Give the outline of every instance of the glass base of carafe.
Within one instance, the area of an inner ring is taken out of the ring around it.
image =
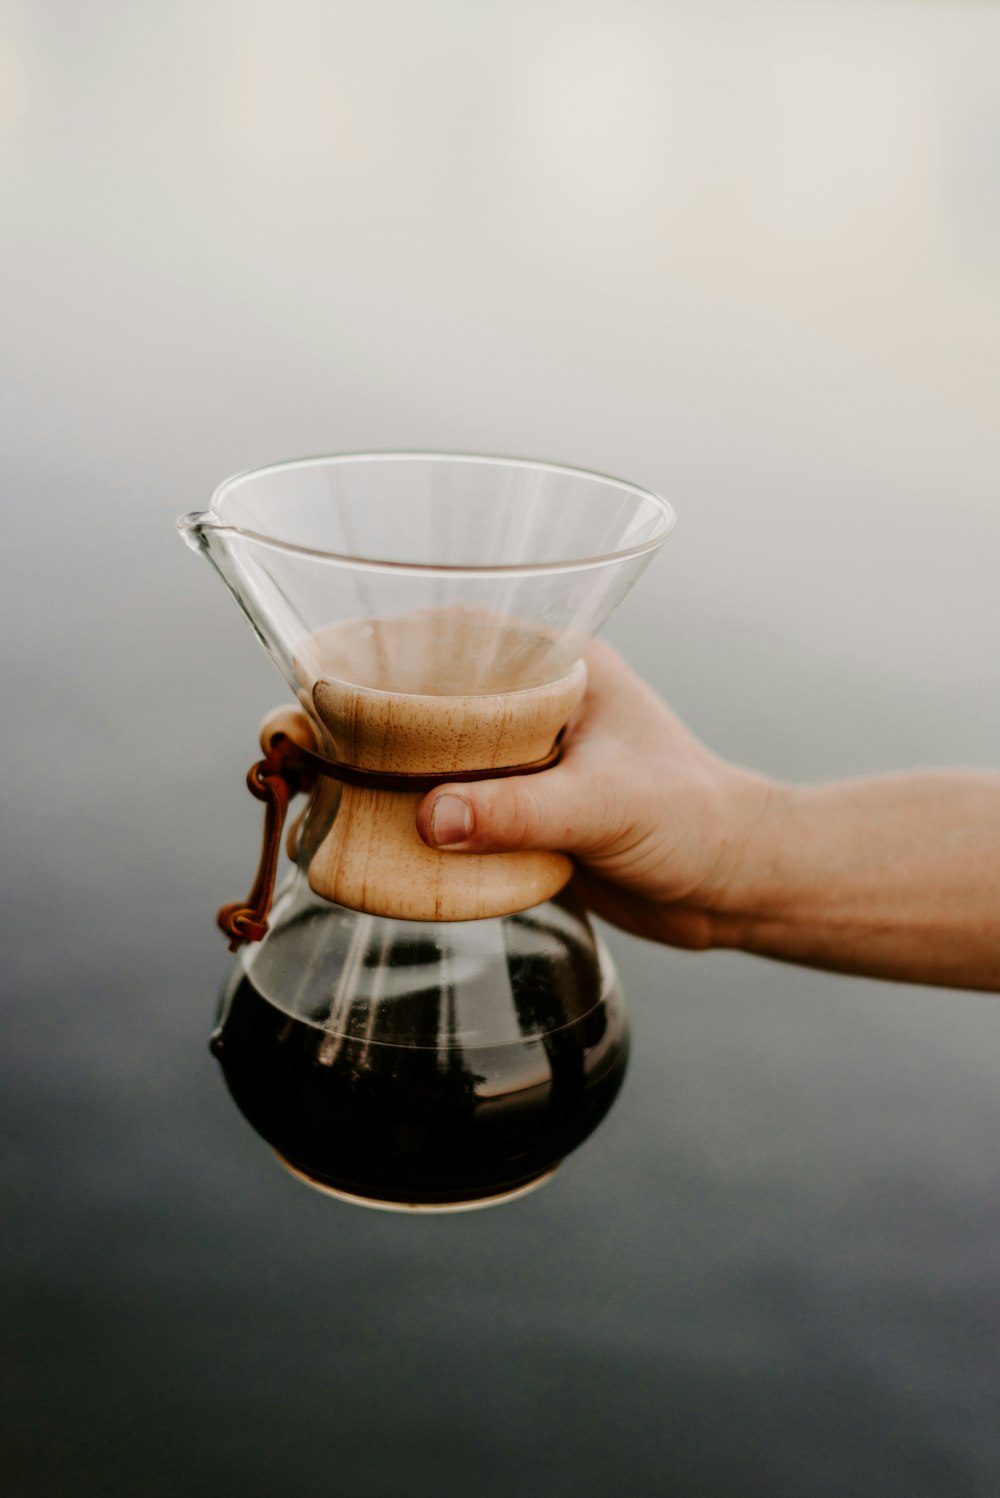
[[[356,1194],[330,1185],[309,1175],[275,1150],[276,1159],[299,1181],[322,1194],[356,1205],[364,1206],[377,1210],[404,1213],[437,1214],[465,1212],[510,1202],[532,1193],[548,1182],[557,1173],[558,1165],[551,1167],[534,1178],[509,1189],[475,1199],[436,1203],[432,1202],[408,1202],[388,1200]]]

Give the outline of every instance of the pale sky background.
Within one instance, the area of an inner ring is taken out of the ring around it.
[[[149,604],[143,571],[171,569],[206,610],[211,586],[159,545],[172,512],[200,507],[227,472],[305,452],[411,445],[522,453],[592,466],[662,489],[681,515],[676,535],[617,630],[630,655],[712,733],[786,773],[833,772],[884,760],[879,734],[849,745],[840,710],[829,714],[834,754],[814,742],[828,694],[848,680],[860,703],[938,721],[913,753],[989,760],[995,747],[1000,530],[997,473],[1000,372],[1000,8],[978,1],[647,4],[375,4],[27,5],[0,6],[0,137],[7,292],[1,339],[11,516],[31,549],[40,524],[69,597],[89,586],[76,569],[94,547]],[[791,734],[775,746],[759,729],[766,704]],[[711,641],[711,680],[699,649]]]

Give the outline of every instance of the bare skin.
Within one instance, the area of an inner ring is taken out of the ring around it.
[[[708,750],[610,647],[598,641],[588,652],[589,689],[565,736],[563,757],[558,767],[536,776],[439,787],[418,808],[418,829],[425,842],[456,853],[535,848],[560,849],[575,857],[577,889],[595,913],[638,936],[689,949],[732,948],[816,967],[904,981],[1000,991],[1000,775],[973,771],[916,772],[817,786],[787,786],[727,763]]]

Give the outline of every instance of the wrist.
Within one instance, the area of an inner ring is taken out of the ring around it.
[[[711,946],[740,947],[749,945],[749,933],[755,923],[774,905],[782,861],[781,850],[787,839],[787,827],[794,808],[795,788],[750,771],[727,765],[725,779],[720,789],[718,853],[712,874],[697,897],[709,920]]]

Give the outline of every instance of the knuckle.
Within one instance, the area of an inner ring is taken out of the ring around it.
[[[537,838],[542,820],[537,799],[533,787],[516,781],[507,782],[503,792],[496,797],[491,818],[494,833],[505,845],[513,847],[530,847]]]

